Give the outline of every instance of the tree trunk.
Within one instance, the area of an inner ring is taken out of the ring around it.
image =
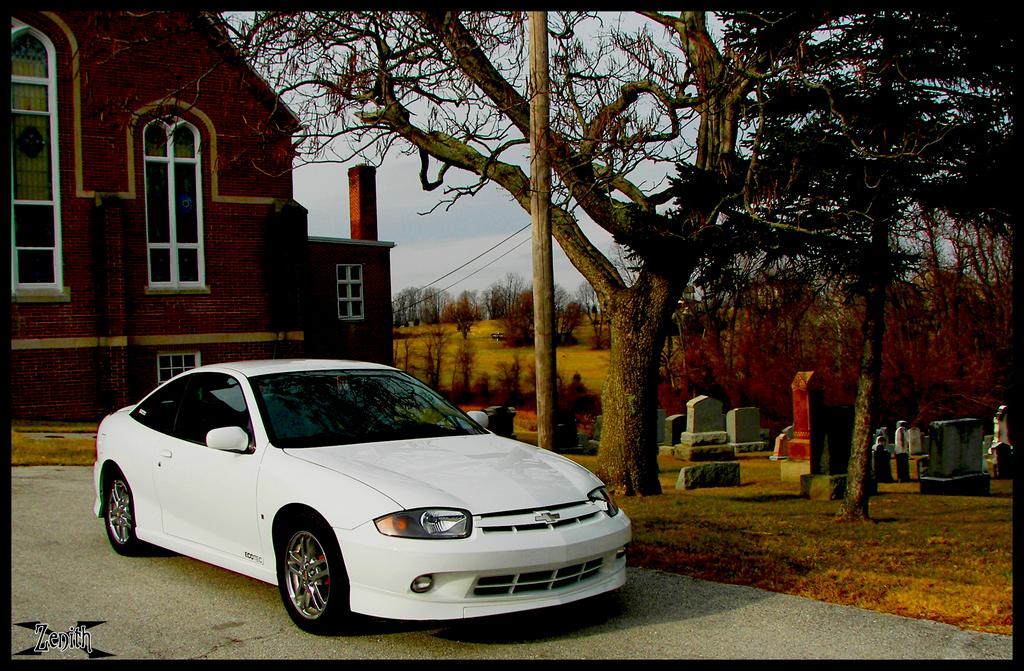
[[[855,415],[845,497],[835,519],[839,521],[860,521],[869,519],[868,504],[870,496],[872,448],[872,428],[877,420],[880,401],[880,380],[882,364],[882,351],[885,323],[886,287],[877,283],[869,292],[866,298],[866,311],[862,330],[864,337],[855,405]]]
[[[668,316],[675,307],[688,274],[680,273],[671,278],[658,276],[645,270],[631,288],[617,292],[606,313],[611,316],[610,335],[610,361],[602,393],[602,433],[598,459],[598,474],[610,489],[618,495],[655,495],[661,493],[657,461],[658,452],[656,423],[658,376],[660,356],[667,332]]]

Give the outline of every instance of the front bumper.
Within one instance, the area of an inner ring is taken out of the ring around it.
[[[350,606],[354,612],[385,618],[412,620],[435,620],[458,619],[514,612],[568,603],[620,588],[625,584],[625,550],[631,535],[629,518],[621,511],[613,518],[603,513],[571,528],[554,528],[508,533],[486,533],[475,524],[472,535],[465,539],[439,540],[402,539],[381,535],[371,522],[350,531],[336,530],[350,581]],[[410,587],[415,577],[430,574],[433,578],[433,587],[425,593],[414,593]]]

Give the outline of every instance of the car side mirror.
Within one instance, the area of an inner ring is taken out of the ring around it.
[[[488,416],[485,412],[479,411],[470,411],[466,414],[474,421],[479,424],[482,428],[486,429],[488,426]]]
[[[238,426],[228,426],[211,430],[207,433],[206,444],[209,448],[225,451],[229,451],[245,453],[249,452],[249,438],[246,432]]]

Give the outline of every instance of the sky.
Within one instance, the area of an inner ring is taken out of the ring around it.
[[[392,296],[407,287],[423,287],[446,275],[525,227],[522,231],[487,254],[432,286],[456,296],[464,290],[480,292],[512,271],[530,281],[532,277],[532,254],[530,216],[497,185],[489,185],[472,198],[464,197],[446,210],[444,205],[427,214],[444,196],[440,189],[430,192],[422,191],[419,179],[419,157],[390,154],[377,170],[378,238],[396,244],[391,253]],[[294,199],[308,209],[309,236],[349,238],[350,232],[347,172],[357,161],[345,164],[335,163],[310,164],[298,167],[293,173]],[[557,243],[553,241],[554,282],[572,294],[585,280],[571,264]],[[613,245],[611,235],[585,218],[580,224],[588,237],[602,252],[609,253]]]

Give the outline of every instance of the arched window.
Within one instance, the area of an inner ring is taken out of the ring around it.
[[[200,179],[200,135],[195,127],[177,118],[169,118],[153,122],[145,127],[144,134],[148,260],[150,286],[174,288],[204,285],[204,265],[202,241],[202,197]]]
[[[52,44],[42,33],[12,19],[12,109],[11,164],[12,188],[12,291],[38,289],[60,289],[62,285],[59,200],[56,141],[57,135],[55,53]]]

